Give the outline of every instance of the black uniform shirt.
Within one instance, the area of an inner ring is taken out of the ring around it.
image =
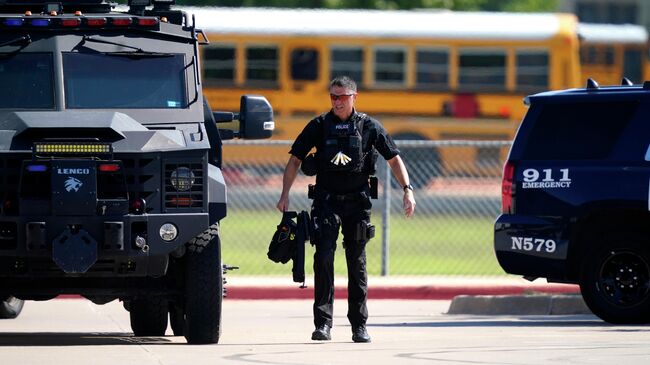
[[[381,124],[375,119],[368,117],[365,120],[362,130],[362,149],[363,153],[370,151],[373,147],[387,160],[391,159],[400,153],[399,151],[388,133]],[[316,185],[321,188],[333,193],[346,193],[359,191],[368,184],[369,175],[365,173],[339,172],[330,171],[328,172],[318,172],[316,179]],[[323,145],[324,139],[323,135],[325,132],[318,117],[309,122],[296,139],[289,153],[297,157],[302,161],[314,146],[318,150]],[[333,118],[334,123],[341,123],[340,119],[331,111],[325,115],[325,118]],[[357,113],[353,111],[352,119]]]

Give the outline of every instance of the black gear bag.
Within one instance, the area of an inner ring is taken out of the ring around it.
[[[267,257],[274,262],[279,263],[286,264],[289,260],[293,260],[292,274],[294,282],[302,282],[304,288],[305,274],[304,268],[305,260],[305,243],[309,238],[309,215],[305,210],[297,214],[294,210],[289,212],[283,212],[282,219],[275,232],[269,246]]]

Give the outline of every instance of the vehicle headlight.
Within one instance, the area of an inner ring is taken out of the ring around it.
[[[177,237],[178,233],[178,229],[177,228],[174,224],[170,223],[166,223],[161,226],[159,230],[159,234],[160,236],[163,240],[168,242],[173,240]]]
[[[171,172],[171,183],[174,188],[178,191],[186,191],[190,190],[195,181],[195,176],[189,167],[180,167]]]

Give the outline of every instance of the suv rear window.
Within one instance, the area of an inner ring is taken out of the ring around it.
[[[524,158],[529,159],[546,160],[550,159],[557,160],[598,159],[607,157],[617,142],[619,137],[633,117],[639,105],[637,101],[597,102],[588,102],[549,104],[544,105],[528,137],[524,153]]]

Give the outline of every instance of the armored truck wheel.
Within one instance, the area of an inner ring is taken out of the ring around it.
[[[188,248],[185,281],[185,325],[183,332],[189,344],[203,344],[218,343],[220,335],[220,328],[223,292],[223,277],[220,246],[219,225],[215,224],[188,243]]]
[[[593,313],[605,321],[614,324],[641,324],[650,322],[650,251],[639,236],[630,235],[626,237],[622,233],[617,239],[602,243],[601,248],[597,254],[586,256],[582,266],[580,285],[582,295],[587,305]]]
[[[1,301],[0,302],[0,319],[13,319],[17,317],[21,312],[24,304],[23,300],[11,296]]]
[[[132,300],[129,306],[130,314],[130,318],[132,330],[135,336],[164,336],[168,325],[168,307],[167,300],[157,297],[151,297],[149,298],[139,298]]]

